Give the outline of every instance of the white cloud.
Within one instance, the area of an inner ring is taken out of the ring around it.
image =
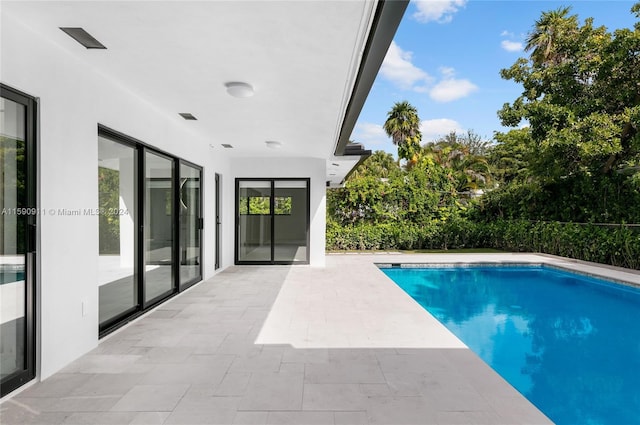
[[[500,35],[506,39],[501,41],[501,48],[509,52],[518,52],[523,50],[525,45],[520,41],[513,41],[514,38],[517,38],[514,33],[504,30]]]
[[[422,134],[422,138],[423,142],[432,141],[444,136],[452,131],[459,132],[464,131],[460,124],[454,120],[446,118],[425,120],[421,121],[420,130]]]
[[[467,0],[416,0],[412,2],[415,4],[417,11],[412,16],[418,21],[424,23],[434,21],[440,23],[447,23],[451,22],[455,13],[466,4]]]
[[[382,125],[367,122],[357,123],[353,138],[357,142],[362,143],[366,146],[372,146],[370,145],[378,146],[390,141]]]
[[[478,87],[466,79],[456,79],[448,77],[439,82],[430,90],[429,94],[432,99],[438,102],[448,102],[465,97],[476,91]]]
[[[381,75],[398,87],[403,90],[411,90],[415,92],[428,94],[432,99],[441,102],[449,102],[466,96],[477,90],[477,86],[465,79],[455,79],[455,69],[451,67],[440,67],[439,70],[442,75],[442,79],[434,85],[435,79],[425,71],[416,66],[412,62],[412,52],[408,51],[404,51],[394,42],[392,42],[386,55],[380,70]]]
[[[439,70],[443,77],[448,78],[453,78],[453,77],[455,74],[455,69],[451,67],[441,67]]]
[[[404,51],[393,41],[388,50],[380,70],[381,75],[402,89],[407,90],[413,88],[418,83],[422,84],[416,87],[418,92],[431,78],[425,71],[415,66],[412,62],[412,52],[408,51]]]
[[[522,51],[524,47],[522,42],[518,42],[507,40],[503,40],[501,43],[501,47],[505,50],[511,52],[515,52]]]

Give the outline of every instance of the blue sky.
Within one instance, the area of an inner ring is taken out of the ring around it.
[[[382,129],[387,114],[395,102],[406,100],[416,107],[422,122],[423,143],[434,140],[452,130],[462,133],[472,130],[490,141],[494,132],[507,130],[500,125],[497,112],[505,102],[511,102],[521,94],[521,87],[513,82],[502,80],[499,74],[500,69],[510,67],[518,58],[528,56],[522,49],[525,39],[542,12],[571,5],[571,14],[577,14],[581,23],[588,17],[593,17],[595,26],[605,25],[610,31],[620,28],[632,28],[636,18],[629,11],[635,1],[568,1],[564,2],[540,0],[534,1],[432,0],[428,1],[411,1],[355,127],[351,139],[364,144],[367,149],[387,151],[396,155],[397,151]]]

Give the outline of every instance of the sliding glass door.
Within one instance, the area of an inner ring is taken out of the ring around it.
[[[145,264],[145,301],[149,302],[172,292],[174,288],[173,269],[174,255],[174,188],[173,181],[174,167],[173,160],[147,150],[145,154],[145,197],[144,232],[145,250],[144,254]]]
[[[274,222],[273,243],[273,262],[298,263],[308,262],[308,223],[309,217],[308,180],[275,180],[274,185],[274,201],[273,218]]]
[[[138,279],[136,266],[137,199],[136,193],[137,181],[137,151],[133,146],[117,142],[103,137],[99,137],[98,148],[99,155],[98,164],[99,213],[98,217],[99,229],[99,324],[103,326],[135,310],[139,305],[137,285]]]
[[[201,192],[202,168],[149,147],[142,143],[105,127],[99,126],[98,150],[99,294],[100,333],[103,335],[156,304],[194,283],[202,279],[201,253],[202,205]]]
[[[35,332],[34,309],[36,237],[35,228],[37,215],[35,189],[35,100],[5,86],[0,85],[0,286],[0,396],[4,396],[35,376]]]
[[[202,172],[200,168],[182,162],[180,165],[180,186],[179,190],[180,196],[178,208],[179,208],[180,224],[180,286],[184,287],[188,286],[201,278],[202,272],[201,253],[202,223],[201,196]]]
[[[236,179],[236,264],[309,264],[309,179]]]

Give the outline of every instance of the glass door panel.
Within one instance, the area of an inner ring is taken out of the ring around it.
[[[174,232],[173,221],[174,211],[173,160],[151,152],[146,151],[145,155],[144,244],[145,301],[147,302],[173,291],[174,286],[173,271],[173,246]]]
[[[275,180],[274,185],[274,237],[274,262],[308,263],[308,238],[309,216],[308,184],[306,180]]]
[[[37,217],[35,190],[35,103],[32,99],[0,84],[0,284],[0,396],[4,396],[31,379],[35,376],[34,319],[35,258],[36,236],[35,228]]]
[[[271,261],[272,255],[271,251],[272,245],[272,216],[271,181],[254,181],[244,180],[239,182],[237,194],[237,217],[238,221],[237,232],[237,251],[238,261],[247,262],[258,262]]]
[[[26,334],[25,330],[26,312],[26,288],[25,279],[26,247],[27,215],[20,212],[26,207],[26,178],[27,172],[25,159],[26,125],[26,106],[0,97],[1,124],[0,139],[0,164],[2,171],[0,175],[0,206],[2,213],[0,218],[0,372],[2,381],[26,369]]]
[[[180,200],[179,204],[180,220],[180,284],[181,286],[201,279],[201,232],[200,228],[201,212],[201,170],[185,164],[180,164]]]
[[[99,136],[98,143],[99,157],[98,162],[99,216],[99,319],[101,327],[138,306],[135,245],[136,235],[136,165],[137,153],[135,148]]]

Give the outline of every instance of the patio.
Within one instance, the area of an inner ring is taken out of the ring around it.
[[[384,254],[327,255],[327,268],[304,266],[256,266],[232,267],[178,296],[101,341],[97,348],[41,383],[35,383],[1,404],[0,422],[4,424],[442,424],[486,424],[549,423],[548,419],[378,270],[373,263],[489,261],[546,262],[596,272],[640,283],[640,275],[577,263],[551,257],[526,254],[409,255],[388,253]],[[73,334],[59,343],[73,344]]]

